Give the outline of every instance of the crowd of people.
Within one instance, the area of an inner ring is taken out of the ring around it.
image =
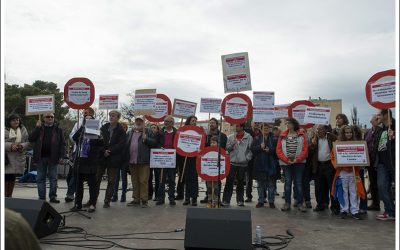
[[[336,115],[336,128],[326,125],[318,125],[308,130],[302,128],[297,120],[292,118],[286,119],[286,129],[282,130],[267,123],[253,123],[249,129],[243,124],[234,125],[235,132],[227,136],[219,128],[219,121],[213,117],[209,121],[206,142],[206,146],[218,145],[230,154],[230,172],[226,178],[220,201],[218,200],[221,183],[206,182],[206,195],[199,203],[206,203],[207,207],[230,206],[234,188],[236,184],[236,202],[239,207],[252,200],[253,179],[257,184],[258,198],[255,207],[260,208],[266,205],[274,209],[277,193],[277,180],[284,180],[284,204],[280,209],[286,213],[294,207],[303,213],[313,208],[314,213],[330,209],[332,214],[361,220],[368,210],[381,211],[381,200],[384,206],[384,212],[375,217],[379,220],[395,220],[394,196],[392,188],[395,178],[395,151],[394,122],[391,111],[383,109],[371,117],[371,128],[363,132],[359,127],[350,124],[345,114]],[[120,121],[121,113],[115,109],[109,113],[109,121],[100,127],[101,135],[96,137],[84,136],[85,121],[95,118],[94,110],[89,108],[84,111],[83,119],[73,127],[69,137],[74,143],[72,158],[73,165],[67,179],[68,187],[65,202],[75,201],[71,211],[78,211],[85,207],[90,212],[95,212],[99,197],[101,182],[107,172],[107,184],[104,196],[103,208],[109,208],[113,201],[127,202],[128,173],[131,177],[132,191],[132,200],[128,201],[126,206],[140,206],[144,208],[149,206],[149,200],[154,200],[156,206],[164,204],[167,192],[169,205],[175,206],[177,200],[183,200],[182,205],[198,206],[199,180],[196,168],[196,157],[184,157],[177,155],[176,168],[153,169],[149,167],[151,148],[173,149],[177,128],[174,127],[175,121],[172,116],[166,116],[161,128],[157,123],[146,127],[144,118],[136,117],[132,128],[128,130],[128,123]],[[49,199],[50,203],[59,203],[57,196],[57,166],[65,157],[65,142],[62,130],[54,120],[54,114],[43,114],[43,121],[39,120],[34,129],[29,135],[19,115],[13,114],[8,117],[5,134],[6,165],[5,172],[5,193],[7,197],[12,197],[16,176],[24,173],[25,165],[25,149],[33,148],[33,159],[37,166],[37,187],[39,199],[46,200],[46,175],[50,181]],[[368,147],[370,166],[364,168],[356,166],[338,167],[333,150],[333,142],[338,141],[356,141],[365,140]],[[310,181],[314,179],[316,206],[312,207],[310,191]],[[84,182],[87,182],[89,189],[89,200],[83,204]],[[197,116],[191,116],[186,119],[185,125],[197,126]],[[367,170],[369,183],[366,190],[364,180]],[[372,203],[368,206],[367,192],[371,195]],[[121,196],[118,195],[120,179],[122,181]]]

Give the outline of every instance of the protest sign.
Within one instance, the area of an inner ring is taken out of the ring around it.
[[[329,125],[330,120],[331,108],[327,107],[307,107],[305,111],[304,122],[305,123],[309,123],[321,125]]]
[[[205,113],[220,113],[220,110],[222,99],[212,98],[201,98],[200,107],[200,112]]]
[[[139,90],[135,90],[135,98],[134,107],[135,107],[134,111],[135,115],[152,115],[155,113],[156,99],[157,95],[156,93],[156,89],[143,89]]]
[[[118,94],[111,94],[107,95],[100,95],[99,98],[99,109],[118,109]]]
[[[274,122],[275,118],[275,111],[273,106],[269,107],[253,107],[253,122],[259,122],[270,123]]]
[[[311,123],[306,123],[304,122],[305,112],[307,107],[315,107],[315,104],[310,101],[304,100],[299,100],[301,101],[296,101],[291,104],[289,108],[288,113],[289,117],[292,118],[296,119],[299,123],[301,127],[306,128],[310,128],[314,125]]]
[[[175,168],[176,166],[176,150],[174,149],[158,149],[152,148],[150,154],[150,168]]]
[[[26,102],[25,115],[34,115],[48,113],[54,113],[55,109],[54,104],[54,95],[42,95],[38,96],[26,96]]]
[[[181,156],[192,157],[196,156],[204,147],[206,138],[206,135],[203,128],[196,126],[188,125],[184,125],[186,126],[181,127],[177,130],[176,135],[174,141],[174,147],[176,148],[176,152]]]
[[[380,109],[387,109],[395,107],[396,95],[396,86],[395,69],[379,72],[373,75],[368,81],[365,88],[366,96],[368,103],[374,107]]]
[[[155,113],[152,115],[146,115],[145,118],[151,122],[160,122],[164,121],[165,117],[171,114],[172,112],[172,105],[170,100],[167,95],[161,94],[157,94],[156,104],[155,109]]]
[[[186,118],[192,115],[195,115],[197,106],[197,103],[192,102],[179,99],[174,99],[174,102],[172,115],[176,117],[182,118]]]
[[[275,117],[276,119],[283,118],[287,118],[289,117],[288,112],[288,110],[291,104],[284,104],[280,105],[276,105],[274,106],[275,112]]]
[[[230,94],[224,98],[221,107],[222,114],[227,122],[234,124],[239,124],[244,123],[252,116],[253,110],[252,104],[250,99],[247,95],[239,93],[234,94]]]
[[[333,145],[337,167],[361,166],[368,166],[370,165],[367,145],[365,141],[334,141]]]
[[[64,89],[64,99],[68,106],[74,109],[85,109],[90,107],[94,101],[95,97],[95,88],[93,84],[89,79],[85,78],[72,78],[65,84]]]
[[[248,53],[244,52],[242,53],[238,53],[226,55],[221,56],[223,72],[223,76],[224,86],[225,93],[236,92],[242,91],[251,90],[251,84],[249,64]]]
[[[275,99],[274,94],[274,92],[258,91],[254,91],[253,94],[253,107],[266,107],[274,106]]]
[[[229,174],[230,168],[230,159],[229,155],[225,150],[221,148],[220,153],[221,151],[220,162],[220,172],[218,169],[218,147],[214,146],[204,148],[197,157],[196,162],[196,169],[198,174],[203,180],[210,181],[218,181],[218,170],[220,174],[220,180],[222,180]]]

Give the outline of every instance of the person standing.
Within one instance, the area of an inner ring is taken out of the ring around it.
[[[51,203],[57,203],[61,202],[57,198],[57,173],[58,163],[62,162],[65,154],[65,142],[63,132],[62,130],[54,120],[54,113],[47,113],[43,115],[45,121],[37,120],[36,127],[29,136],[29,142],[34,143],[34,153],[33,158],[35,163],[37,163],[37,184],[39,199],[44,200],[46,199],[46,175],[48,175],[50,186],[49,197]]]
[[[236,132],[228,137],[227,145],[226,149],[230,155],[230,171],[226,179],[226,183],[224,188],[222,206],[229,206],[233,191],[233,188],[235,177],[237,181],[236,194],[237,206],[244,206],[244,181],[246,168],[248,164],[252,157],[251,146],[253,139],[250,134],[244,131],[245,123],[239,125],[235,125]]]
[[[153,201],[157,201],[157,191],[159,187],[160,180],[158,175],[156,173],[156,169],[154,168],[150,168],[149,178],[148,185],[149,199],[150,201],[153,197],[153,193],[154,194],[154,198]],[[154,147],[159,147],[159,136],[160,130],[159,126],[155,123],[154,123],[150,125],[150,129],[152,134],[156,141],[156,146]],[[154,186],[153,183],[153,179],[154,181]]]
[[[26,158],[24,152],[30,145],[28,139],[28,133],[26,129],[23,125],[20,116],[16,114],[12,114],[8,117],[5,129],[4,137],[5,147],[5,155],[6,159],[4,172],[5,174],[5,197],[12,197],[13,192],[15,184],[16,175],[20,175],[24,173],[26,162]]]
[[[336,125],[335,129],[333,129],[332,133],[337,137],[339,137],[340,132],[342,127],[348,125],[349,125],[349,121],[346,115],[344,114],[337,114],[336,117]]]
[[[170,205],[176,205],[174,194],[175,194],[175,178],[176,168],[164,168],[162,169],[156,169],[156,177],[157,175],[156,182],[160,177],[160,182],[156,194],[156,201],[157,199],[156,205],[161,205],[165,203],[165,185],[168,180],[168,197]],[[174,118],[171,116],[167,116],[164,120],[164,127],[160,130],[159,135],[159,144],[161,148],[166,149],[174,149],[173,145],[177,129],[173,126],[174,124]]]
[[[252,194],[253,185],[254,173],[254,154],[252,158],[249,162],[246,170],[245,177],[245,181],[246,185],[245,187],[246,193],[246,197],[245,202],[252,202],[253,195]],[[248,129],[249,130],[245,129],[246,133],[247,131],[252,137],[254,141],[255,137],[260,136],[261,132],[261,124],[263,123],[258,122],[254,122],[252,128]]]
[[[131,175],[131,179],[133,192],[132,196],[133,200],[126,205],[131,206],[140,205],[140,201],[143,208],[148,207],[148,198],[149,200],[148,191],[148,186],[150,170],[149,166],[150,158],[150,147],[156,147],[157,141],[150,129],[145,128],[144,120],[140,117],[136,117],[134,126],[128,134],[128,140],[126,146],[126,157],[129,163],[129,168]]]
[[[381,220],[395,220],[395,205],[393,199],[392,186],[395,180],[395,132],[395,121],[392,116],[391,109],[382,109],[378,114],[378,120],[381,125],[377,130],[374,145],[376,154],[375,165],[377,169],[377,175],[379,198],[384,202],[384,213],[377,216],[376,219]]]
[[[307,136],[300,130],[300,126],[297,120],[292,118],[286,120],[287,130],[283,131],[279,137],[278,144],[276,149],[278,157],[279,157],[281,166],[283,166],[285,181],[284,187],[285,191],[285,203],[281,210],[286,211],[290,211],[292,182],[294,178],[294,185],[296,185],[296,190],[297,194],[295,195],[298,209],[302,212],[306,212],[306,209],[303,203],[302,178],[303,173],[308,152]]]
[[[97,198],[100,192],[100,187],[103,176],[107,169],[107,178],[108,178],[106,191],[105,195],[103,208],[109,208],[111,199],[113,194],[116,180],[117,173],[124,159],[124,150],[126,142],[126,134],[124,129],[119,122],[121,115],[120,111],[115,110],[109,111],[109,122],[103,125],[100,129],[104,142],[104,146],[100,153],[100,162],[97,171],[96,176]]]

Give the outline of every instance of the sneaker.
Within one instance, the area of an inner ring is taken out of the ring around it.
[[[381,221],[391,220],[395,220],[395,217],[389,216],[386,212],[377,216],[376,217],[377,220],[383,220]]]
[[[155,205],[162,205],[166,202],[160,200],[156,202]]]
[[[306,207],[302,204],[299,204],[298,206],[298,210],[302,212],[306,212],[307,211]]]
[[[60,203],[60,200],[58,200],[55,198],[51,198],[50,201],[50,203]]]
[[[308,207],[308,209],[312,208],[312,205],[310,201],[306,201],[305,204],[307,209]]]
[[[176,204],[175,200],[170,200],[169,203],[170,205],[175,206]]]
[[[362,220],[361,214],[359,213],[355,213],[357,214],[352,214],[352,218],[356,219],[357,220]]]
[[[68,203],[74,201],[74,198],[69,197],[65,197],[65,202]]]
[[[134,200],[128,203],[127,202],[127,206],[136,206],[140,204],[139,201]]]
[[[230,206],[230,202],[222,201],[221,206],[225,207],[229,207]]]
[[[348,215],[348,213],[346,212],[341,212],[340,215],[341,219],[345,219]]]
[[[190,204],[190,200],[186,200],[181,204],[185,206]]]
[[[95,211],[96,207],[94,205],[90,205],[89,209],[88,210],[89,213],[93,213]]]
[[[201,204],[208,203],[208,198],[207,195],[204,199],[200,200],[200,202]]]
[[[290,209],[290,204],[286,203],[285,203],[283,207],[282,206],[281,211],[289,211]]]
[[[246,203],[251,202],[252,202],[252,198],[249,198],[249,197],[245,199],[245,201]]]
[[[277,208],[276,207],[274,203],[269,203],[269,207],[273,209]]]
[[[255,207],[258,208],[260,208],[264,206],[264,204],[262,203],[257,203]]]
[[[141,207],[144,208],[148,208],[148,202],[146,201],[142,201],[142,203]]]
[[[110,208],[110,203],[108,202],[104,202],[103,208]]]
[[[236,205],[243,207],[244,206],[244,202],[240,201],[236,203],[238,204]]]
[[[374,211],[380,211],[380,206],[378,205],[373,204],[369,206],[368,205],[367,210]]]

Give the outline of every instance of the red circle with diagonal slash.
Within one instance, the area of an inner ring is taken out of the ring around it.
[[[156,98],[167,102],[167,114],[161,117],[157,117],[153,115],[145,115],[145,118],[151,122],[163,122],[166,117],[172,113],[172,104],[170,99],[166,95],[162,94],[157,94]]]
[[[377,101],[373,102],[372,99],[372,95],[371,90],[372,84],[376,83],[378,80],[384,77],[389,76],[394,76],[394,78],[396,74],[394,68],[390,70],[383,71],[375,74],[367,81],[365,88],[366,97],[369,104],[374,107],[378,109],[387,109],[395,107],[395,101],[391,102],[383,102]]]
[[[306,100],[299,100],[301,101],[296,101],[292,103],[289,107],[288,112],[289,117],[292,118],[293,118],[293,109],[294,109],[299,106],[302,105],[310,107],[315,107],[315,104],[310,101]],[[300,127],[305,128],[309,128],[313,127],[314,124],[310,123],[306,124],[300,124]]]
[[[187,157],[194,157],[198,155],[199,151],[200,151],[204,148],[206,140],[206,135],[203,128],[201,127],[190,125],[186,125],[184,126],[179,128],[176,133],[174,140],[174,147],[179,155]],[[179,142],[181,142],[185,139],[188,140],[191,136],[195,137],[192,139],[197,140],[196,136],[197,137],[201,136],[200,141],[200,145],[198,150],[189,150],[182,147],[181,147]]]
[[[197,157],[196,162],[196,169],[199,177],[200,176],[203,180],[210,181],[218,181],[218,174],[213,176],[205,173],[202,173],[201,168],[201,163],[207,154],[212,153],[214,152],[214,156],[213,159],[215,159],[215,154],[216,152],[216,157],[218,157],[218,147],[216,146],[210,146],[205,148],[201,151]],[[224,173],[220,173],[220,180],[224,179],[229,173],[230,169],[230,158],[226,151],[222,148],[221,149],[221,160],[223,156],[225,159],[225,171]]]
[[[74,109],[84,109],[88,108],[93,104],[95,97],[95,88],[93,84],[88,78],[78,77],[77,78],[73,78],[71,79],[65,84],[64,89],[64,100],[67,104],[70,107]],[[82,86],[77,86],[77,83],[82,83],[87,87],[85,88],[89,88],[89,92],[90,96],[88,101],[84,103],[76,103],[72,100],[69,100],[69,95],[70,91],[74,88],[75,85],[77,88],[82,88]]]
[[[233,124],[240,124],[244,123],[249,119],[250,119],[253,112],[253,109],[251,100],[247,95],[240,93],[234,93],[226,96],[223,100],[221,104],[221,109],[222,115],[227,122]],[[236,118],[229,116],[225,114],[226,108],[226,103],[230,100],[234,99],[235,98],[239,98],[243,100],[247,105],[247,110],[246,115],[240,118]]]

